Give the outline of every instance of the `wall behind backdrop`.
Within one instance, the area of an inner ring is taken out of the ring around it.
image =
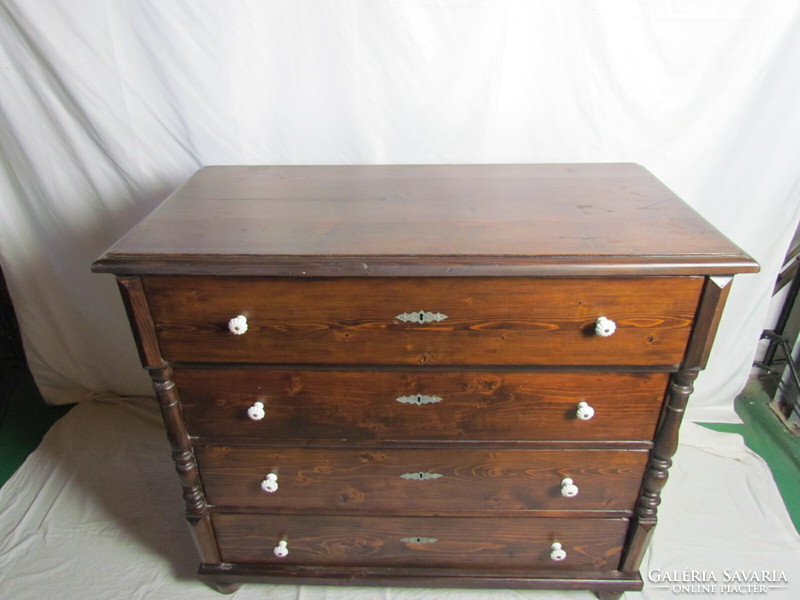
[[[762,274],[737,277],[708,370],[700,376],[689,417],[706,420],[735,420],[731,402],[745,382],[766,314],[773,283],[800,212],[800,4],[791,0],[620,1],[388,0],[183,1],[175,0],[0,0],[0,255],[20,321],[28,360],[40,389],[50,403],[76,402],[101,392],[129,395],[151,394],[148,379],[140,367],[113,277],[90,274],[90,263],[197,168],[211,164],[492,163],[632,161],[644,165],[762,265]]]

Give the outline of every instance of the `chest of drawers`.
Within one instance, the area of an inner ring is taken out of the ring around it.
[[[246,581],[465,587],[592,589],[605,599],[642,587],[638,566],[647,545],[694,377],[704,368],[733,274],[758,270],[756,265],[640,166],[616,165],[520,165],[289,167],[206,167],[93,264],[94,271],[116,273],[141,357],[154,382],[201,561],[200,575],[225,592]]]

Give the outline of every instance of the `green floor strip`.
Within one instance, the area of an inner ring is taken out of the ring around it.
[[[0,424],[0,487],[7,481],[36,447],[52,424],[67,412],[70,407],[53,407],[46,404],[35,385],[29,372],[24,368],[19,368],[10,373],[11,380],[6,388],[9,394],[6,400],[8,403],[4,418]]]
[[[769,406],[771,399],[763,389],[757,379],[750,381],[744,391],[736,400],[734,406],[743,423],[739,424],[699,423],[712,430],[727,433],[736,433],[742,435],[747,446],[762,457],[769,466],[775,481],[795,527],[800,533],[800,436],[792,435]]]

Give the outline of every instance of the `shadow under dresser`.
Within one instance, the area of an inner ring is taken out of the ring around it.
[[[143,364],[154,382],[201,561],[200,576],[228,593],[244,582],[453,587],[588,589],[607,599],[643,587],[638,568],[651,533],[693,380],[705,366],[733,274],[756,271],[758,266],[639,165],[630,164],[226,167],[204,167],[92,265],[95,271],[116,274]]]

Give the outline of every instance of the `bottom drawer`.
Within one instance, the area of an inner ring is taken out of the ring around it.
[[[301,565],[346,565],[355,566],[523,568],[553,568],[569,570],[612,570],[617,569],[628,525],[625,519],[412,517],[362,517],[223,514],[212,516],[223,563],[275,563]]]

